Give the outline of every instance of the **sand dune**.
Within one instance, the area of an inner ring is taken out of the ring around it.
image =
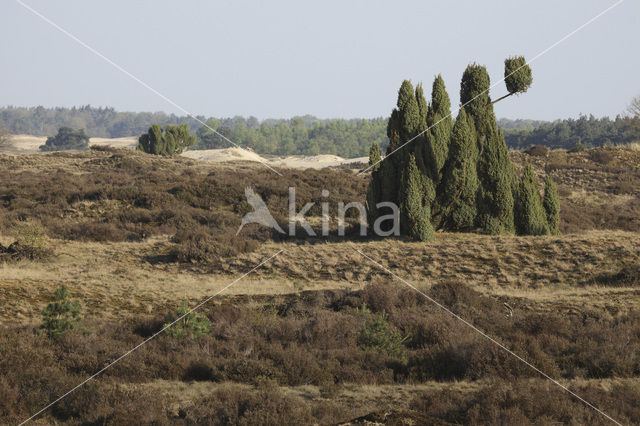
[[[267,158],[261,156],[253,151],[234,147],[234,148],[203,150],[193,150],[184,152],[182,155],[186,157],[203,161],[214,162],[239,161],[247,161],[262,162],[273,166],[293,168],[319,168],[340,166],[347,164],[369,162],[367,157],[348,159],[333,155],[299,156],[295,156],[277,157],[271,156]]]
[[[262,162],[272,166],[292,168],[315,168],[334,167],[356,163],[368,163],[368,157],[347,159],[334,155],[298,156],[285,156],[281,157],[273,156],[266,158],[248,149],[233,147],[224,149],[198,150],[191,150],[184,152],[181,156],[197,160],[216,163],[223,162],[241,161]],[[9,144],[0,151],[11,154],[30,154],[41,153],[38,148],[45,143],[47,138],[37,136],[18,134],[20,135],[12,135]],[[138,144],[136,136],[117,138],[90,138],[90,145],[109,146],[120,148],[134,148]]]
[[[40,153],[39,146],[44,145],[46,141],[47,137],[34,136],[30,135],[19,134],[10,136],[9,145],[3,151],[18,153],[23,154]],[[131,136],[133,137],[111,138],[90,138],[90,145],[105,146],[111,146],[119,148],[133,148],[138,144],[137,137]]]

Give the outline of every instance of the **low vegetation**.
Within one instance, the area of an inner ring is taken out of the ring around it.
[[[536,373],[401,283],[379,280],[358,291],[306,292],[299,296],[267,297],[257,301],[231,304],[217,301],[199,311],[208,327],[186,327],[198,331],[199,339],[175,339],[166,332],[105,372],[102,378],[64,399],[46,415],[50,421],[111,423],[122,416],[120,400],[134,414],[164,422],[191,422],[216,414],[219,423],[227,423],[224,419],[252,418],[254,410],[274,419],[295,418],[304,423],[346,421],[379,410],[416,421],[427,416],[445,421],[532,422],[542,419],[558,422],[581,418],[597,422],[604,420],[560,389],[539,380]],[[632,311],[613,317],[597,312],[543,314],[531,308],[515,308],[506,316],[503,302],[482,295],[457,282],[447,282],[428,289],[428,295],[468,319],[550,375],[561,380],[620,421],[632,423],[640,422],[640,412],[633,400],[640,392],[638,385],[624,380],[635,377],[640,368],[640,312]],[[11,423],[26,417],[60,394],[162,327],[163,317],[141,316],[112,323],[92,323],[86,328],[92,331],[69,330],[53,341],[20,327],[0,336],[2,379],[0,383],[0,421]],[[215,392],[182,400],[168,399],[146,392],[131,392],[141,384],[160,381],[175,383],[207,382]],[[409,397],[395,405],[357,399],[350,405],[342,394],[351,386],[372,389],[390,385],[407,386]],[[458,393],[412,390],[417,385],[436,382],[469,383],[473,391]],[[322,406],[314,396],[296,397],[282,389],[306,385],[323,391]],[[531,406],[524,390],[545,395]],[[597,380],[617,380],[607,391],[597,386]],[[506,300],[510,306],[518,306],[514,300]],[[232,404],[225,409],[222,400]],[[507,382],[490,380],[497,377]]]
[[[52,255],[52,251],[49,246],[43,227],[37,223],[23,221],[15,224],[10,232],[15,235],[15,240],[5,248],[0,243],[0,260],[4,260],[15,261],[24,259],[35,260],[40,260],[48,258]]]
[[[638,290],[640,151],[623,148],[604,148],[580,152],[550,151],[541,155],[509,153],[515,174],[528,176],[526,194],[542,194],[535,218],[551,225],[549,200],[557,196],[563,213],[556,222],[563,235],[524,237],[437,232],[429,245],[398,239],[307,237],[302,234],[286,240],[252,224],[235,236],[242,217],[248,210],[243,189],[249,185],[260,194],[279,224],[286,224],[288,187],[295,186],[298,210],[309,201],[316,203],[307,216],[314,227],[322,217],[321,202],[328,202],[332,219],[339,201],[364,200],[369,177],[347,169],[281,170],[282,178],[259,165],[243,163],[215,165],[103,147],[86,152],[28,156],[0,156],[0,243],[37,247],[43,242],[53,255],[46,259],[2,255],[0,291],[4,329],[0,336],[0,423],[19,423],[175,320],[174,325],[42,414],[41,422],[71,424],[124,424],[134,418],[141,424],[315,423],[332,424],[343,422],[491,424],[606,423],[605,419],[409,288],[361,258],[354,248],[372,257],[622,423],[640,423],[636,401],[640,396],[640,307],[636,295]],[[195,311],[188,310],[281,248],[287,252]],[[544,186],[545,176],[552,176],[556,191]]]
[[[84,129],[74,129],[67,127],[61,127],[55,136],[48,137],[45,144],[38,148],[42,151],[53,151],[76,150],[89,150],[89,138],[86,134]]]

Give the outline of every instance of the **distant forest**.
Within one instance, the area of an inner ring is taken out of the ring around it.
[[[254,117],[210,118],[199,116],[198,118],[238,145],[250,148],[261,154],[286,155],[302,155],[333,154],[348,158],[366,156],[371,145],[376,142],[385,151],[388,141],[386,134],[387,118],[363,119],[321,119],[307,115],[288,119],[269,119],[261,121]],[[0,121],[9,132],[16,134],[29,134],[39,136],[53,136],[63,126],[79,129],[83,128],[90,137],[115,137],[138,136],[147,131],[152,124],[171,125],[186,123],[190,131],[198,136],[195,149],[225,148],[231,146],[224,139],[203,126],[195,119],[161,112],[151,113],[118,112],[111,108],[100,108],[85,106],[77,108],[11,107],[0,108]],[[540,144],[553,148],[573,148],[579,140],[585,147],[594,146],[626,144],[640,139],[640,128],[639,119],[617,117],[613,119],[582,116],[577,119],[568,119],[551,122],[532,120],[517,120],[501,119],[498,124],[504,128],[507,145],[514,150]]]
[[[502,119],[497,123],[504,128],[505,140],[510,149],[520,149],[527,148],[533,145],[542,145],[554,149],[562,148],[571,149],[579,142],[586,147],[596,147],[606,145],[623,145],[640,140],[640,118],[631,118],[618,116],[613,120],[607,117],[601,118],[596,118],[592,115],[587,117],[583,115],[576,119],[557,120],[553,122],[544,122],[529,120],[510,120]]]

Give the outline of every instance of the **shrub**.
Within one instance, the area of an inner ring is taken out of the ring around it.
[[[168,156],[182,153],[184,149],[194,145],[196,137],[189,134],[186,123],[178,126],[166,125],[163,133],[161,125],[155,124],[149,128],[148,133],[142,134],[139,138],[138,150],[151,154]]]
[[[545,183],[545,187],[543,201],[543,205],[547,220],[549,231],[552,235],[557,235],[560,233],[559,228],[559,221],[560,205],[558,192],[555,184],[550,176],[547,176]]]
[[[586,148],[585,147],[579,138],[575,146],[569,150],[567,151],[570,153],[577,153],[585,151]]]
[[[477,207],[478,211],[478,224],[485,233],[490,234],[512,233],[514,229],[514,199],[513,194],[514,172],[501,128],[496,129],[492,121],[492,126],[490,126],[478,166],[478,176],[481,182]]]
[[[529,155],[534,156],[545,156],[548,154],[549,150],[548,148],[542,145],[534,145],[525,150],[524,152]]]
[[[195,401],[193,405],[186,410],[186,424],[195,424],[226,425],[231,424],[248,425],[252,424],[267,425],[290,424],[315,424],[311,415],[311,411],[303,399],[283,392],[276,386],[260,386],[255,390],[236,385],[227,385],[217,390],[211,395]]]
[[[379,164],[378,164],[381,160],[381,152],[379,147],[377,143],[375,143],[371,145],[369,152],[369,159],[368,166],[373,166],[372,169],[374,171],[378,170],[379,166]]]
[[[535,175],[531,166],[527,165],[524,173],[519,183],[515,206],[515,223],[517,233],[521,235],[545,235],[549,233],[549,229],[547,221],[547,216],[539,193]],[[556,228],[557,226],[557,211],[556,213]],[[557,195],[556,197],[556,208],[557,206]]]
[[[1,121],[0,122],[0,148],[9,148],[11,145],[10,140],[11,142],[11,137],[10,132],[6,129]]]
[[[4,251],[11,258],[16,260],[25,259],[34,260],[48,258],[52,253],[48,246],[46,236],[43,228],[39,223],[31,222],[24,222],[15,226],[16,241],[11,244],[8,248],[4,249],[0,246],[0,253]]]
[[[418,169],[414,155],[411,153],[408,165],[403,175],[403,186],[402,190],[400,211],[401,211],[401,227],[406,231],[403,231],[417,241],[425,242],[434,239],[434,231],[431,221],[431,206],[425,203],[425,193],[433,192],[426,188],[432,185],[431,181],[426,178]]]
[[[51,301],[42,312],[43,323],[41,324],[40,329],[44,329],[49,337],[55,338],[59,337],[69,330],[73,329],[81,321],[80,312],[80,303],[77,301],[71,301],[69,297],[69,292],[67,287],[63,285],[56,290]]]
[[[471,118],[466,114],[466,110],[461,108],[452,130],[451,143],[449,150],[449,157],[445,166],[443,178],[438,189],[440,194],[440,204],[441,214],[445,215],[442,221],[442,227],[447,230],[454,231],[463,231],[472,229],[474,224],[477,212],[476,199],[479,184],[476,161],[478,155],[475,131]]]
[[[234,235],[231,229],[218,230],[215,234],[208,228],[203,226],[195,226],[180,230],[172,237],[171,242],[174,244],[170,252],[170,258],[176,261],[190,263],[213,264],[221,258],[234,256],[240,253],[251,252],[257,248],[258,242],[241,235]]]
[[[610,272],[602,272],[592,279],[591,282],[599,285],[615,287],[635,287],[640,285],[640,264],[626,264],[616,271]]]
[[[601,149],[599,149],[590,151],[590,159],[595,162],[604,165],[606,165],[612,162],[614,158],[613,154],[610,151]]]
[[[79,129],[75,130],[68,127],[61,127],[58,131],[57,135],[47,138],[45,145],[38,147],[42,151],[80,150],[89,150],[89,138],[85,133],[84,129]]]
[[[195,312],[191,312],[186,299],[183,299],[180,307],[175,314],[169,313],[165,319],[166,322],[163,328],[168,326],[173,323],[175,323],[165,330],[165,332],[168,336],[175,338],[180,338],[189,337],[193,339],[197,339],[203,335],[209,333],[211,330],[211,323],[207,317],[201,314]]]

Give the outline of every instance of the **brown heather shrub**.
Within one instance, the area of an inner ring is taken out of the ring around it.
[[[196,423],[224,417],[239,422],[256,422],[256,415],[279,422],[284,408],[306,424],[310,415],[319,416],[315,403],[279,395],[276,387],[272,403],[263,401],[262,386],[270,382],[279,386],[317,385],[329,396],[344,384],[398,384],[437,381],[505,379],[525,387],[539,374],[426,300],[414,298],[395,282],[382,280],[360,291],[321,291],[290,295],[244,298],[220,299],[200,311],[211,320],[211,330],[197,339],[173,339],[162,334],[103,373],[89,388],[79,389],[69,400],[45,414],[45,422],[116,424],[127,420],[127,409],[140,418],[160,423],[175,420],[148,391],[136,391],[135,385],[157,380],[207,381],[221,383],[231,381],[244,385],[183,407],[182,421]],[[508,319],[501,302],[473,291],[461,283],[449,282],[433,286],[428,294],[554,378],[603,378],[607,379],[636,378],[640,371],[640,312],[633,310],[613,316],[597,311],[540,313],[516,308]],[[54,342],[26,327],[9,327],[0,334],[0,423],[16,423],[39,409],[160,329],[165,315],[145,316],[113,321],[85,317],[84,328],[71,330]],[[565,406],[558,394],[530,389],[530,394],[541,400],[539,409],[515,388],[499,386],[495,389],[458,398],[437,392],[428,403],[417,399],[413,407],[418,419],[428,417],[458,423],[547,422],[544,412],[554,421],[569,421],[568,413],[580,406]],[[410,337],[402,342],[407,357],[395,357],[359,346],[358,342],[363,322],[361,305],[368,303],[387,314],[388,327]],[[639,389],[629,388],[630,397],[613,387],[611,396],[596,388],[584,391],[605,407],[613,407],[615,394],[620,398],[619,417],[637,422],[637,408],[632,399]],[[335,417],[346,410],[329,404],[334,413],[331,422],[349,419]],[[578,423],[592,421],[585,413],[577,410]]]
[[[640,260],[638,263],[634,263],[622,265],[619,269],[615,271],[601,272],[587,281],[586,284],[594,284],[611,287],[631,287],[640,286]]]
[[[534,382],[528,381],[507,382],[498,381],[486,388],[469,393],[450,391],[428,391],[414,398],[410,407],[419,416],[423,416],[425,422],[439,424],[443,422],[459,424],[516,424],[523,425],[546,424],[592,424],[605,425],[611,423],[605,417],[550,382],[539,380]],[[623,424],[637,424],[640,419],[640,409],[635,402],[640,395],[640,386],[633,384],[615,384],[608,393],[596,385],[583,386],[572,390]]]
[[[593,149],[589,151],[589,158],[593,161],[602,165],[607,165],[611,163],[614,159],[614,155],[610,151],[605,148],[601,148],[597,149]]]
[[[15,241],[5,248],[0,243],[0,259],[9,260],[21,260],[25,259],[32,260],[41,260],[52,256],[53,252],[49,247],[45,232],[42,226],[36,222],[20,222],[12,228],[15,236]]]
[[[180,230],[172,237],[171,242],[174,243],[170,252],[170,258],[180,262],[209,264],[214,263],[221,258],[226,258],[234,256],[240,253],[250,252],[256,249],[259,245],[258,241],[246,237],[242,235],[237,235],[228,228],[221,230],[217,232],[207,227],[200,225],[196,225],[187,229]]]
[[[548,148],[542,145],[534,145],[524,150],[525,153],[532,156],[545,156],[548,154],[549,150]]]
[[[257,425],[310,424],[314,423],[309,406],[305,401],[297,397],[286,395],[275,386],[267,384],[263,384],[254,389],[233,385],[227,385],[222,387],[209,396],[196,401],[194,405],[186,410],[185,423],[190,424],[221,425],[235,424],[240,425]]]
[[[211,250],[207,248],[211,244],[186,237],[179,238],[192,247],[176,247],[176,257],[188,259],[208,258],[209,253],[227,252],[231,254],[251,250],[251,244],[241,239],[232,241],[230,235],[236,231],[242,217],[250,208],[245,199],[244,187],[251,187],[262,196],[276,220],[283,222],[287,216],[288,187],[295,186],[298,209],[310,201],[317,203],[307,216],[321,215],[321,202],[329,202],[331,214],[336,214],[338,202],[348,202],[363,199],[367,183],[365,178],[347,170],[282,170],[283,176],[274,176],[264,179],[264,168],[252,166],[215,169],[208,174],[203,174],[201,169],[193,168],[194,161],[178,158],[169,160],[152,158],[123,150],[99,148],[85,154],[57,155],[57,159],[65,159],[67,168],[12,171],[10,163],[0,170],[0,226],[8,226],[15,221],[38,218],[50,236],[58,238],[87,241],[137,241],[152,235],[165,234],[171,235],[198,225],[212,228],[213,237],[225,240]],[[248,226],[242,232],[243,239],[260,241],[273,236],[258,226]],[[329,197],[321,197],[321,189],[329,190]],[[347,217],[355,216],[355,210],[349,209]]]
[[[640,196],[620,204],[613,203],[590,205],[565,199],[561,201],[560,229],[562,234],[571,233],[578,233],[584,230],[593,230],[616,229],[632,232],[636,232],[640,231],[640,217],[637,212],[640,211]]]

